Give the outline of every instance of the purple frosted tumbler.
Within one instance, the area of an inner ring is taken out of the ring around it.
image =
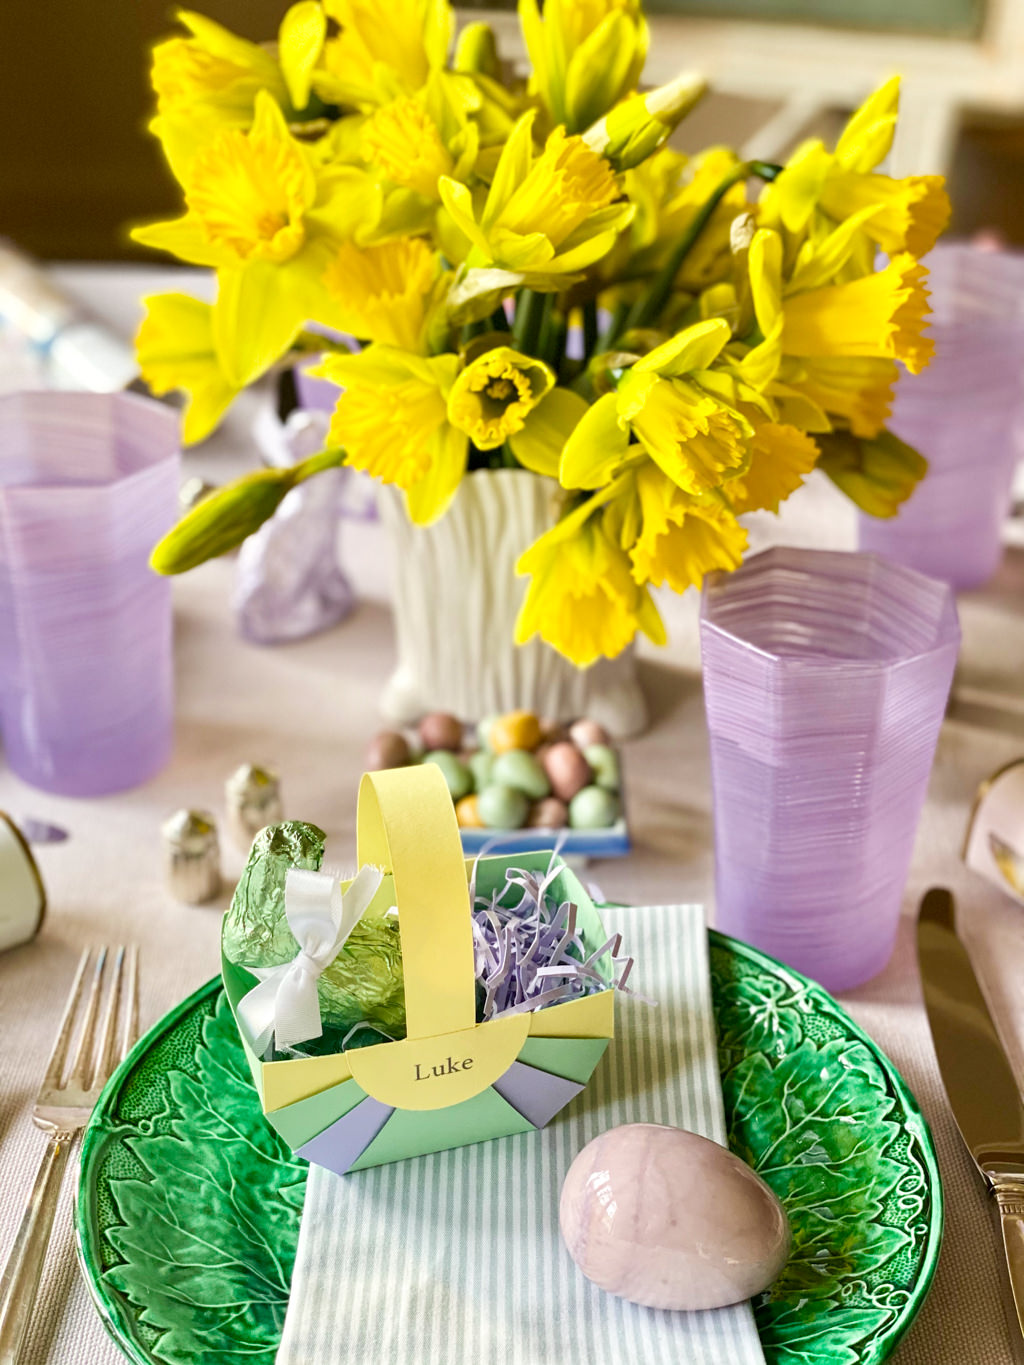
[[[765,950],[835,990],[855,986],[881,971],[891,954],[910,857],[961,637],[950,587],[874,556],[778,548],[753,557],[732,575],[720,575],[706,584],[700,618],[705,701],[711,745],[718,927]]]
[[[135,786],[156,772],[170,755],[173,719],[171,586],[148,567],[150,549],[176,520],[179,479],[178,421],[167,407],[134,395],[39,392],[0,397],[0,721],[7,760],[19,776],[36,787],[66,795],[97,795]]]
[[[1018,454],[1016,429],[1024,397],[1024,255],[984,250],[964,244],[941,244],[927,257],[936,353],[931,365],[919,376],[905,376],[899,381],[889,427],[929,459],[929,472],[895,519],[859,518],[859,547],[944,580],[960,590],[980,586],[996,572],[1002,556],[1001,532],[1010,506],[1012,481]]]

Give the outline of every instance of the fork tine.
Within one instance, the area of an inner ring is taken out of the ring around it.
[[[86,1012],[78,1047],[69,1077],[69,1086],[84,1090],[88,1089],[91,1078],[95,1032],[103,974],[108,951],[105,946],[99,949],[90,987]]]
[[[128,951],[128,982],[125,994],[127,1001],[122,1039],[121,1056],[122,1061],[134,1045],[138,1037],[138,947],[133,945]]]
[[[43,1082],[44,1088],[51,1089],[59,1086],[66,1061],[73,1023],[79,1002],[86,970],[92,949],[86,948],[81,955]]]
[[[99,1082],[105,1083],[111,1074],[117,1061],[115,1046],[125,959],[125,948],[122,944],[117,950],[114,962],[113,976],[105,1014],[96,1066],[90,1083],[93,1087]]]

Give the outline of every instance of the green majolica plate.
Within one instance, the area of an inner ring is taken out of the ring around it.
[[[793,1228],[793,1253],[780,1279],[755,1307],[768,1365],[873,1365],[887,1358],[915,1315],[930,1285],[941,1237],[942,1194],[931,1138],[916,1103],[891,1064],[822,989],[744,945],[711,933],[711,970],[730,1147],[757,1169],[784,1202]],[[272,1365],[284,1320],[307,1171],[265,1123],[218,977],[178,1007],[143,1038],[107,1086],[84,1137],[77,1218],[83,1271],[109,1331],[135,1365]]]

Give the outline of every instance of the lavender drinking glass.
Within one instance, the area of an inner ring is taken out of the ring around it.
[[[1016,428],[1024,397],[1024,255],[943,243],[928,258],[936,354],[930,366],[919,376],[903,376],[897,386],[890,428],[929,459],[929,473],[894,520],[859,517],[859,547],[942,579],[958,589],[977,587],[993,576],[1002,556],[1001,532],[1009,509],[1014,470],[1018,455]]]
[[[15,773],[34,786],[65,795],[97,795],[134,786],[155,773],[170,755],[173,719],[171,585],[148,568],[149,550],[176,520],[179,468],[177,417],[163,405],[129,394],[38,392],[0,397],[0,724],[7,758]]]
[[[706,712],[710,736],[715,843],[717,927],[759,947],[836,990],[856,986],[881,970],[891,954],[911,852],[961,637],[950,587],[874,556],[778,548],[753,557],[734,573],[707,581],[702,604],[701,637]]]

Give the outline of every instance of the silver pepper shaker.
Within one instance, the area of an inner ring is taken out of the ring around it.
[[[182,809],[167,818],[161,826],[164,846],[166,875],[169,890],[175,898],[189,904],[202,904],[219,894],[221,882],[219,842],[214,818],[208,812]]]
[[[279,823],[283,818],[279,776],[271,770],[252,764],[242,764],[225,783],[225,796],[228,829],[232,839],[243,851],[248,851],[257,833],[267,825]]]

